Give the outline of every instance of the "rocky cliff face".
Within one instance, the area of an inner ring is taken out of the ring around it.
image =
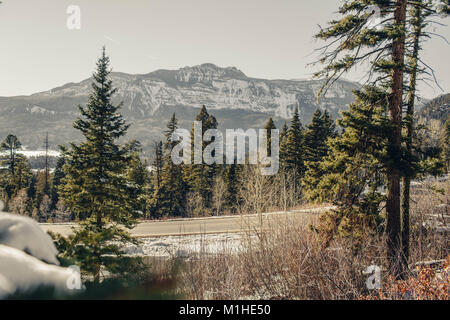
[[[341,110],[346,108],[353,99],[352,91],[359,86],[353,82],[340,81],[317,103],[316,96],[321,84],[319,81],[298,80],[267,80],[247,77],[243,72],[234,67],[222,68],[212,64],[203,64],[192,67],[186,67],[176,70],[158,70],[144,75],[133,75],[117,72],[112,74],[113,85],[119,90],[115,98],[116,102],[123,101],[122,114],[134,124],[129,135],[142,141],[156,139],[172,111],[176,112],[182,127],[189,127],[198,109],[204,104],[215,115],[223,128],[258,127],[271,115],[279,123],[290,118],[297,104],[304,124],[310,121],[312,114],[316,108],[327,109],[336,118]],[[90,90],[91,78],[77,83],[71,83],[43,92],[27,96],[0,98],[0,107],[2,111],[0,118],[0,137],[10,132],[19,135],[22,141],[30,147],[39,147],[43,133],[48,131],[55,144],[64,143],[78,137],[70,125],[78,113],[77,105],[86,103]]]

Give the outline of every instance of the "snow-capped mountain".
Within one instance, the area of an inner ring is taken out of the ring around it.
[[[115,98],[116,102],[123,101],[122,114],[134,124],[130,130],[130,135],[146,144],[145,140],[152,140],[158,136],[172,111],[176,113],[182,127],[189,127],[199,108],[204,105],[216,116],[222,128],[233,128],[260,127],[270,115],[280,122],[290,118],[296,105],[298,105],[303,124],[309,122],[315,108],[328,109],[335,118],[339,115],[339,110],[345,109],[353,99],[352,90],[359,86],[353,82],[339,81],[329,90],[324,98],[317,102],[316,95],[321,85],[321,81],[297,80],[267,80],[248,77],[241,71],[234,67],[222,68],[209,63],[192,67],[186,67],[176,70],[159,70],[146,74],[136,75],[114,72],[111,76],[114,86],[119,90]],[[31,147],[41,147],[43,132],[48,131],[53,144],[66,143],[77,136],[70,124],[78,113],[77,105],[86,103],[92,79],[90,78],[77,83],[71,83],[46,91],[27,96],[0,98],[0,107],[2,111],[0,118],[0,137],[10,132],[17,134],[23,142]]]

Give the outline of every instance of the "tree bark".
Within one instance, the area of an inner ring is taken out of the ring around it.
[[[389,151],[392,163],[388,169],[388,185],[386,206],[387,216],[387,224],[386,228],[387,236],[387,256],[389,263],[390,270],[396,278],[403,273],[402,264],[400,261],[401,245],[401,225],[400,202],[400,182],[401,174],[398,165],[401,155],[402,121],[403,72],[404,68],[405,40],[406,0],[397,0],[395,5],[394,16],[394,27],[402,30],[402,35],[398,36],[393,40],[392,55],[392,59],[395,66],[393,70],[391,92],[389,100],[389,107],[390,119],[393,126],[393,130],[390,136],[389,147]]]
[[[414,18],[416,25],[414,26],[413,43],[413,50],[410,65],[411,66],[408,97],[408,103],[406,117],[406,154],[408,158],[408,161],[411,161],[412,155],[412,142],[414,118],[414,106],[416,94],[415,93],[416,89],[418,62],[419,47],[423,20],[421,16],[422,11],[419,5],[414,10]],[[402,220],[402,252],[403,264],[407,266],[409,258],[410,218],[410,194],[411,172],[408,172],[404,179],[403,187]]]

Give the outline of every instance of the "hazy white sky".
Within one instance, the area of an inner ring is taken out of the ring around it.
[[[249,76],[272,79],[309,78],[313,70],[306,65],[314,60],[313,51],[321,44],[313,41],[312,36],[318,29],[318,24],[325,24],[337,9],[341,1],[336,0],[107,0],[4,0],[0,7],[0,96],[8,96],[34,93],[72,82],[81,81],[91,75],[102,46],[106,45],[114,70],[130,73],[146,73],[159,69],[174,69],[209,62],[222,66],[235,66]],[[445,91],[450,93],[450,46],[441,39],[434,39],[425,44],[425,61],[436,68],[436,75]],[[69,16],[66,12],[69,5],[78,5],[81,10],[81,30],[69,30],[66,25]],[[433,97],[442,93],[437,88],[420,85],[424,96]],[[450,39],[450,27],[440,27],[435,31]]]

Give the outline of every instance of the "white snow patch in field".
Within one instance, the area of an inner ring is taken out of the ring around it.
[[[241,245],[242,234],[236,233],[224,233],[222,234],[209,234],[199,235],[177,236],[170,236],[146,238],[140,239],[142,244],[138,246],[130,246],[124,249],[127,254],[142,256],[165,257],[188,257],[202,253],[205,254],[214,254],[236,252],[240,251]]]
[[[46,151],[44,150],[20,150],[16,152],[20,154],[21,154],[28,158],[33,157],[45,156]],[[53,157],[58,157],[62,154],[58,151],[52,150],[48,150],[48,156]]]
[[[26,157],[27,158],[34,157],[38,157],[45,156],[46,152],[45,150],[17,150],[17,154],[20,154]],[[47,155],[50,157],[60,157],[61,155],[62,154],[58,151],[54,150],[48,150]],[[6,151],[2,151],[4,152],[0,152],[0,155],[8,155],[8,152]]]

